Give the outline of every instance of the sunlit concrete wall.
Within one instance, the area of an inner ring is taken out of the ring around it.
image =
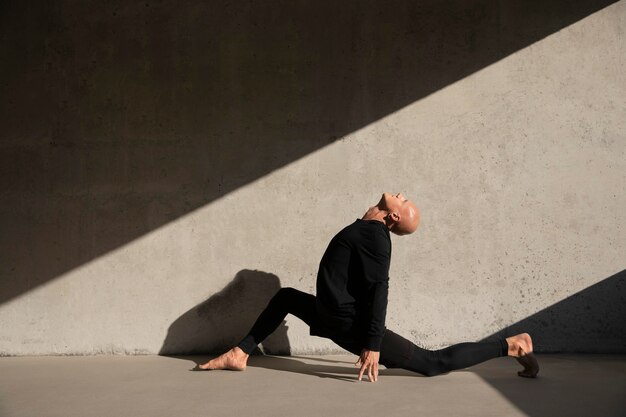
[[[20,87],[33,105],[28,114],[9,114],[15,103],[3,99],[3,156],[4,170],[25,169],[2,186],[2,286],[23,285],[0,304],[0,354],[9,355],[186,352],[218,351],[237,341],[279,285],[314,293],[318,262],[330,238],[377,201],[382,191],[402,192],[415,201],[422,211],[422,224],[414,236],[394,237],[387,327],[429,348],[486,337],[626,269],[626,2],[619,2],[592,14],[402,106],[359,125],[360,115],[351,114],[355,127],[323,145],[308,149],[239,185],[206,197],[206,204],[192,204],[185,212],[180,203],[162,202],[158,196],[179,185],[168,179],[168,171],[137,184],[117,172],[119,158],[126,158],[128,172],[132,172],[132,151],[150,158],[154,145],[149,136],[159,137],[159,156],[150,169],[190,170],[185,128],[200,124],[201,113],[176,112],[178,97],[168,95],[167,82],[184,82],[184,77],[164,76],[163,83],[135,87],[155,97],[163,89],[152,110],[183,131],[159,131],[159,121],[146,114],[146,127],[125,121],[124,96],[123,88],[113,91],[108,112],[120,112],[99,137],[64,141],[64,128],[77,119],[89,119],[104,108],[64,111],[62,104],[40,123],[37,97],[41,92],[28,90],[30,68],[24,67]],[[219,182],[262,162],[254,158],[279,158],[280,147],[269,155],[258,150],[287,124],[289,140],[296,142],[320,123],[315,113],[296,110],[298,121],[289,120],[289,107],[285,120],[238,120],[236,100],[226,109],[218,132],[237,135],[242,159],[232,153],[216,167],[206,166],[207,178]],[[624,351],[624,334],[606,333],[591,341],[586,335],[596,323],[584,320],[593,304],[567,318],[572,324],[561,344],[547,346],[548,350]],[[275,352],[308,353],[338,351],[337,347],[325,339],[309,336],[307,325],[290,315],[273,340]],[[102,221],[93,207],[131,212],[140,204],[146,205],[131,217],[144,223],[136,236]],[[28,251],[48,252],[39,246],[42,223],[51,259],[76,251],[78,261],[48,273]],[[236,89],[239,67],[225,40],[218,70]],[[59,50],[54,62],[29,62],[27,49],[21,62],[41,66],[76,60],[76,53],[88,54],[88,39],[81,49]],[[28,172],[45,173],[53,151],[74,169],[49,178]],[[117,152],[107,148],[110,134],[135,143],[131,151]],[[626,318],[624,288],[617,285],[613,308]],[[116,240],[106,251],[88,251],[115,233],[133,238]],[[76,147],[91,149],[83,164],[75,164]],[[119,195],[141,196],[124,207],[114,204]],[[169,203],[177,214],[166,221],[151,218],[166,212]],[[191,132],[207,142],[210,154],[211,130]],[[243,81],[238,96],[243,107],[250,98]],[[164,58],[181,61],[181,72],[192,56]],[[301,100],[310,100],[311,89],[303,85]],[[112,170],[106,182],[92,173]],[[292,54],[306,60],[307,50],[296,49]],[[98,121],[81,124],[85,135]],[[297,88],[298,75],[285,71],[282,77],[292,77]],[[363,80],[361,99],[367,96],[367,80]],[[2,11],[5,22],[11,19],[9,7]],[[80,9],[66,21],[81,20]],[[192,183],[192,193],[204,186]],[[238,294],[252,302],[237,302]],[[269,132],[255,139],[260,128]],[[160,106],[172,112],[162,116]],[[397,23],[411,28],[409,20]],[[541,331],[535,341],[541,347]]]

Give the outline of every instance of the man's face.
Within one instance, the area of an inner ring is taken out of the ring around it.
[[[400,213],[405,205],[409,202],[406,198],[402,193],[393,194],[384,192],[378,205],[381,210],[385,210],[391,212],[395,212]]]

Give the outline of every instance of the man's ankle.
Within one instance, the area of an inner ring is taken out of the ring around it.
[[[233,348],[234,353],[239,356],[250,356],[242,350],[239,346],[237,346]]]
[[[519,348],[518,344],[514,337],[505,338],[508,345],[508,355],[511,356],[517,356],[517,351],[518,353]]]

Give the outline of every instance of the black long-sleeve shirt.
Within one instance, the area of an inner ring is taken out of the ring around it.
[[[318,318],[318,324],[311,327],[310,335],[330,337],[336,340],[349,340],[362,342],[364,348],[375,351],[379,351],[384,332],[388,293],[389,272],[391,253],[391,242],[388,229],[385,224],[379,221],[358,219],[342,230],[332,239],[321,260],[317,278],[316,311]]]

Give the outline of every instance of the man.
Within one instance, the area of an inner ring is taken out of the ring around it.
[[[379,362],[389,368],[402,368],[430,376],[468,367],[492,358],[506,355],[515,357],[524,367],[519,376],[535,378],[539,368],[533,353],[531,337],[525,333],[492,342],[462,343],[434,351],[423,349],[406,339],[385,328],[391,246],[389,232],[404,236],[413,233],[419,224],[420,214],[414,203],[406,199],[401,193],[395,194],[384,193],[378,204],[368,209],[364,216],[342,230],[332,239],[321,260],[317,278],[317,296],[289,288],[280,289],[259,317],[246,337],[235,347],[218,357],[200,366],[200,369],[210,370],[219,369],[245,370],[250,352],[278,327],[288,313],[295,315],[309,325],[311,335],[329,338],[343,348],[359,356],[356,366],[360,366],[358,378],[359,382],[367,370],[369,382],[377,382]]]

